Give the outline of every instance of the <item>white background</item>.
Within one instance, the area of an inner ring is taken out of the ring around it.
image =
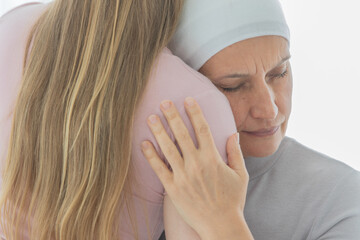
[[[291,60],[294,80],[293,101],[293,108],[287,135],[310,147],[342,161],[355,168],[360,170],[360,120],[360,13],[360,5],[357,0],[281,0],[291,32]],[[26,0],[0,0],[0,16],[10,9],[22,3],[34,1]]]

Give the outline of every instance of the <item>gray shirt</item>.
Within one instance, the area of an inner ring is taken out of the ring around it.
[[[246,157],[245,161],[250,177],[245,208],[245,218],[253,235],[256,240],[268,239],[285,240],[315,239],[360,240],[360,173],[345,164],[308,148],[290,138],[285,137],[276,153],[264,158]]]
[[[285,137],[277,151],[273,155],[263,158],[250,157],[245,159],[246,165],[250,178],[245,209],[245,217],[253,236],[257,240],[360,240],[360,173],[343,163],[308,148],[290,138]],[[163,235],[161,239],[165,239]]]

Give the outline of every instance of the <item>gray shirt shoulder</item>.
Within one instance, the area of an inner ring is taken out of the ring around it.
[[[360,173],[347,165],[343,163],[311,149],[286,136],[275,155],[265,158],[250,158],[245,160],[249,171],[250,179],[245,210],[245,216],[255,239],[338,239],[351,240],[360,239]]]

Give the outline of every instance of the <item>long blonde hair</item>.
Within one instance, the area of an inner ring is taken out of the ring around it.
[[[101,240],[118,239],[119,214],[127,205],[127,197],[131,191],[131,148],[132,130],[135,110],[146,86],[152,67],[159,53],[167,44],[175,29],[183,3],[183,0],[56,0],[51,3],[32,28],[26,49],[29,54],[24,60],[24,69],[21,87],[14,112],[12,131],[3,176],[0,204],[1,214],[1,225],[9,239],[20,239],[25,224],[30,231],[32,239]]]

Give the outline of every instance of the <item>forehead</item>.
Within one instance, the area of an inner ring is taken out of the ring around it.
[[[202,67],[199,71],[210,77],[214,74],[235,71],[249,71],[246,73],[250,73],[254,69],[261,67],[265,70],[270,70],[283,59],[290,55],[288,42],[285,38],[278,36],[262,36],[241,41],[231,45],[225,48],[210,58]]]

